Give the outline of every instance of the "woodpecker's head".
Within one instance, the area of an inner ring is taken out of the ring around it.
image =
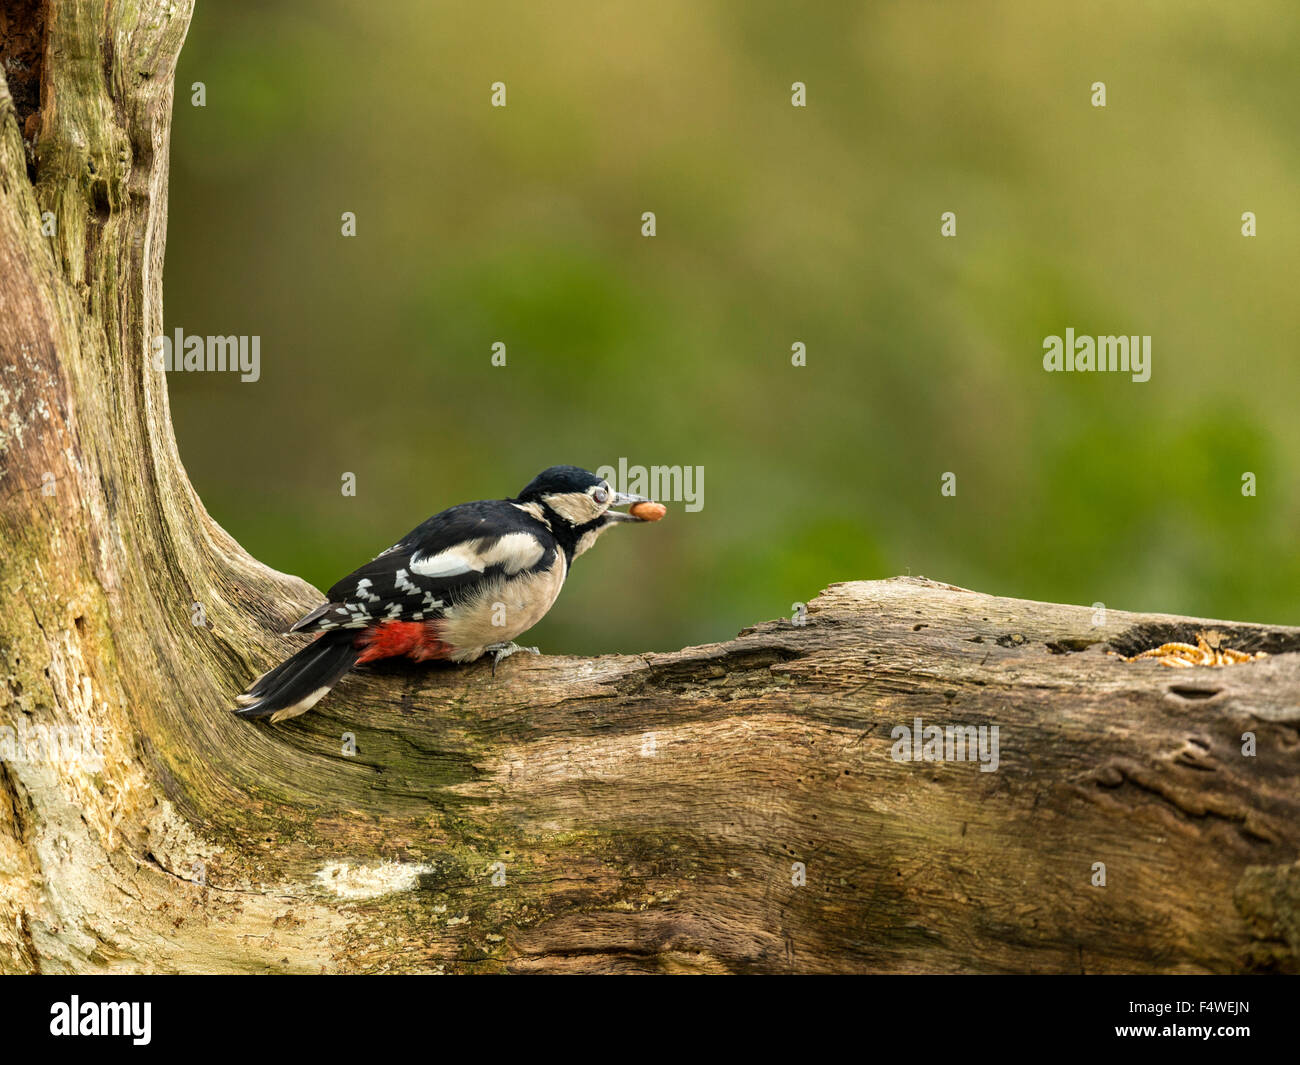
[[[543,471],[521,491],[516,501],[521,504],[535,504],[571,557],[576,557],[589,548],[604,529],[621,522],[637,523],[648,520],[611,508],[647,502],[643,497],[613,491],[606,480],[590,472],[575,466],[553,466]]]

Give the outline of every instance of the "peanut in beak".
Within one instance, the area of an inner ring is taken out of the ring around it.
[[[667,513],[667,507],[657,502],[646,501],[633,504],[629,509],[628,513],[639,520],[651,522],[656,522],[662,519]]]

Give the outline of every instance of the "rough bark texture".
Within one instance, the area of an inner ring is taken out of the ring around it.
[[[189,2],[27,1],[0,15],[0,665],[0,721],[11,744],[0,766],[0,969],[7,971],[1295,971],[1300,965],[1300,632],[999,599],[917,579],[835,585],[810,605],[806,626],[769,622],[727,643],[662,655],[589,659],[512,657],[492,678],[488,667],[396,668],[349,677],[316,712],[280,727],[251,726],[229,714],[230,696],[292,643],[275,634],[316,596],[303,582],[262,567],[210,520],[183,474],[170,427],[165,378],[147,365],[147,339],[159,333],[173,67],[191,14]],[[891,730],[919,718],[933,725],[999,726],[1001,765],[893,761]],[[1110,657],[1205,628],[1273,657],[1231,668],[1177,670]],[[97,757],[57,755],[31,739],[58,733],[103,736]]]

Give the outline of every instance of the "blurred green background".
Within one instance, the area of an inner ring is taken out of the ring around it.
[[[262,379],[175,373],[169,382],[182,457],[210,512],[254,554],[323,588],[447,504],[513,494],[549,463],[704,466],[704,510],[673,508],[663,525],[614,530],[579,565],[551,616],[527,638],[552,654],[658,650],[733,636],[744,625],[783,615],[833,581],[915,573],[1002,595],[1263,621],[1298,622],[1298,337],[1300,10],[1293,2],[851,3],[803,6],[746,0],[645,3],[199,2],[177,74],[165,295],[168,330],[262,336]],[[1044,373],[1041,341],[1072,326],[1081,334],[1152,334],[1153,378]],[[940,237],[940,212],[957,212],[957,237]],[[492,82],[507,83],[508,107],[489,107]],[[658,236],[641,237],[641,212],[657,212]],[[791,107],[792,82],[807,83],[808,107]],[[1108,107],[1090,106],[1092,82],[1106,82]],[[1240,235],[1245,210],[1257,212],[1259,237]],[[341,212],[356,212],[358,236],[341,236]],[[507,343],[508,366],[491,366],[490,344]],[[1241,496],[1242,472],[1258,475],[1258,497]],[[957,473],[957,497],[940,496],[943,472]],[[793,342],[807,344],[807,367],[790,366]],[[356,498],[340,494],[343,472],[357,474]],[[206,84],[207,107],[190,105],[194,81]]]

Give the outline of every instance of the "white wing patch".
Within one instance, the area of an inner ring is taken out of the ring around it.
[[[484,538],[471,540],[428,557],[413,556],[410,563],[411,571],[422,576],[434,578],[458,576],[473,572],[481,573],[490,566],[501,564],[506,574],[512,575],[536,565],[546,552],[544,547],[532,534],[520,532],[505,535],[484,548]]]
[[[472,552],[472,548],[478,541],[470,541],[426,558],[417,554],[412,556],[410,568],[414,573],[431,578],[450,577],[483,570]]]
[[[532,567],[540,561],[545,553],[545,547],[530,533],[519,532],[508,534],[502,537],[482,555],[487,565],[503,564],[506,574],[511,575]]]

